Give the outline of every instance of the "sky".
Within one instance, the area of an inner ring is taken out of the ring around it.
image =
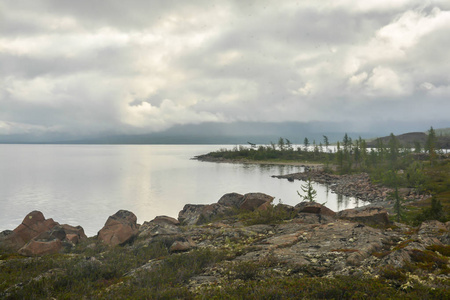
[[[270,1],[264,0],[208,1],[134,1],[0,0],[0,137],[24,134],[37,136],[58,135],[81,137],[111,134],[140,134],[164,131],[174,126],[208,123],[259,122],[337,122],[350,121],[362,130],[391,122],[416,122],[430,126],[450,123],[450,0],[382,0],[376,1],[338,0]]]

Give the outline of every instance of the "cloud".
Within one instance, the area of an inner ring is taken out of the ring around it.
[[[330,1],[232,1],[222,2],[200,1],[107,1],[32,1],[19,0],[0,5],[0,117],[4,134],[37,128],[75,135],[87,135],[107,133],[128,133],[161,131],[175,125],[208,122],[260,121],[265,122],[296,121],[343,121],[354,115],[374,124],[383,117],[407,121],[413,116],[423,121],[448,120],[449,103],[443,100],[449,95],[450,43],[448,36],[450,28],[450,4],[446,1],[352,1],[348,0]]]

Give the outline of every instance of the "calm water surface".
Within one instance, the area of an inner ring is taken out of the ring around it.
[[[270,176],[303,171],[300,167],[287,166],[224,164],[201,162],[189,159],[197,155],[232,146],[208,145],[0,145],[0,231],[17,227],[22,221],[25,215],[33,210],[41,210],[46,218],[51,218],[62,224],[81,225],[88,236],[93,236],[102,228],[107,218],[120,209],[130,210],[137,215],[139,224],[152,219],[158,215],[166,215],[176,217],[185,204],[210,204],[218,201],[224,193],[237,192],[243,194],[251,192],[262,192],[276,197],[275,203],[281,200],[285,204],[294,205],[301,201],[296,191],[301,191],[301,183],[272,178]],[[352,198],[340,197],[330,192],[324,185],[315,184],[319,203],[327,202],[327,206],[336,211],[364,204]]]

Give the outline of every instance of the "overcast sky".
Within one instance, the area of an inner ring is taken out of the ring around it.
[[[370,126],[391,121],[450,122],[450,1],[400,0],[320,0],[286,1],[243,0],[229,1],[147,1],[0,0],[0,135],[27,133],[40,134],[49,132],[80,136],[110,133],[146,133],[164,130],[174,125],[209,122],[259,121],[268,122],[297,121],[341,121],[351,119]]]

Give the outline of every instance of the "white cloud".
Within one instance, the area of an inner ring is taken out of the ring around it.
[[[428,100],[430,112],[439,99],[448,95],[450,58],[448,33],[450,29],[450,4],[446,1],[403,0],[399,1],[352,1],[348,0],[288,1],[277,3],[270,1],[232,1],[228,2],[190,1],[174,5],[169,2],[154,3],[150,1],[112,1],[106,6],[99,2],[75,1],[16,1],[1,5],[2,25],[0,29],[0,121],[19,127],[20,123],[78,133],[93,132],[142,132],[166,129],[176,124],[241,120],[273,121],[345,120],[350,112],[364,111],[369,107],[374,121],[387,114],[404,118],[400,114],[383,110],[386,101],[402,103],[408,100],[408,115],[428,116],[418,102]],[[448,120],[441,107],[434,115]]]

